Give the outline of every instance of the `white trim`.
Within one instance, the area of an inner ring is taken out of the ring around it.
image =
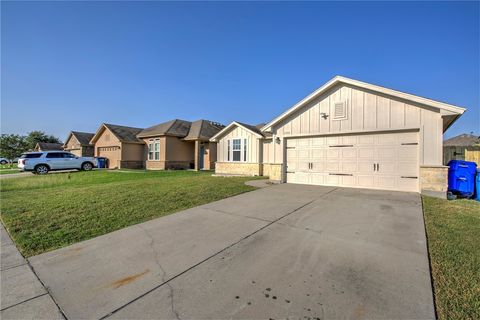
[[[233,163],[247,163],[246,159],[248,159],[248,149],[245,148],[245,142],[246,140],[248,144],[248,138],[242,137],[235,137],[227,139],[227,146],[230,144],[230,150],[228,150],[228,146],[227,149],[227,161],[224,162]],[[233,158],[233,150],[234,152],[233,145],[233,140],[240,140],[240,150],[234,150],[240,152],[240,160],[238,161],[234,161]],[[246,153],[246,158],[245,155],[245,151]]]
[[[210,139],[209,141],[214,142],[218,142],[219,138],[220,137],[234,126],[241,127],[253,134],[259,138],[264,138],[264,136],[255,132],[239,123],[235,121],[234,121],[220,131],[211,138]]]
[[[270,122],[261,129],[262,132],[267,131],[273,126],[305,105],[334,86],[340,83],[348,84],[354,86],[377,92],[388,95],[418,103],[439,109],[448,113],[458,114],[460,115],[464,113],[466,109],[465,108],[445,103],[429,99],[383,87],[340,76],[336,76],[318,89],[297,103],[292,107]]]

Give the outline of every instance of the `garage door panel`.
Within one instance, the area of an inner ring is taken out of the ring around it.
[[[287,151],[288,172],[297,172],[293,175],[287,174],[287,182],[292,182],[324,185],[410,191],[418,191],[419,149],[418,142],[418,132],[410,132],[408,133],[386,133],[370,135],[366,134],[307,138],[300,138],[294,143],[286,141],[288,146],[295,145],[296,153]]]
[[[317,185],[322,185],[326,184],[326,174],[324,173],[312,173],[311,176],[311,183]]]
[[[353,148],[343,148],[341,151],[341,155],[344,160],[346,158],[353,159],[351,158],[356,159],[357,157],[357,149]]]
[[[340,165],[342,174],[343,173],[353,173],[358,171],[358,166],[356,161],[342,161]]]
[[[327,158],[333,158],[338,159],[340,155],[340,150],[337,148],[331,148],[327,150]]]

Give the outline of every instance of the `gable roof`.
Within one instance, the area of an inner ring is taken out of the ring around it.
[[[243,123],[236,121],[232,121],[229,125],[225,127],[214,135],[215,136],[211,137],[210,141],[215,142],[224,134],[230,130],[232,128],[236,126],[238,127],[242,127],[252,133],[259,138],[264,138],[265,134],[256,126]]]
[[[183,139],[188,140],[200,140],[207,141],[225,127],[224,125],[219,123],[207,120],[198,120],[191,123],[191,126],[187,136]]]
[[[99,128],[95,134],[90,141],[91,145],[95,143],[106,128],[108,128],[121,142],[132,143],[142,143],[144,142],[135,136],[144,129],[140,128],[130,127],[111,124],[103,123]]]
[[[145,129],[140,132],[137,136],[139,138],[144,138],[154,136],[169,135],[183,137],[187,135],[190,128],[191,122],[183,120],[178,119],[174,119]]]
[[[66,145],[72,136],[74,136],[82,146],[87,146],[91,145],[90,142],[93,137],[96,134],[92,133],[82,132],[75,131],[71,131],[68,136],[66,140],[64,145]]]
[[[480,145],[480,136],[478,136],[470,134],[462,134],[451,138],[444,141],[443,145],[446,146],[469,146]]]
[[[36,150],[40,150],[44,151],[51,150],[63,150],[63,144],[61,143],[52,143],[42,142],[38,142],[35,147]]]
[[[443,116],[455,116],[447,121],[449,122],[444,129],[445,130],[462,114],[465,112],[465,108],[429,99],[379,86],[340,76],[336,76],[306,97],[301,100],[289,109],[277,117],[262,128],[262,131],[267,131],[274,125],[278,123],[310,102],[336,85],[341,83],[380,93],[401,99],[410,101],[431,107],[436,108],[441,110]]]

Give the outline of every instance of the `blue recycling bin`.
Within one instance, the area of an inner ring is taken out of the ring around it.
[[[475,185],[476,191],[475,200],[480,201],[480,169],[477,169],[477,172],[475,181],[476,187]]]
[[[448,173],[448,191],[452,191],[451,192],[462,197],[473,197],[475,190],[475,178],[477,169],[476,163],[472,162],[465,161],[459,160],[451,160],[448,164],[449,168]]]
[[[106,168],[106,163],[107,159],[104,157],[98,157],[96,158],[97,160],[97,168]]]

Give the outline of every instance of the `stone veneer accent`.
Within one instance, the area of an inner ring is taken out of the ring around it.
[[[216,162],[215,169],[215,174],[224,174],[241,175],[258,176],[262,175],[262,166],[258,163],[254,163],[232,162]]]
[[[428,195],[442,198],[446,198],[446,194],[448,189],[448,166],[420,166],[420,187],[421,193]]]
[[[144,169],[144,166],[145,162],[143,161],[120,161],[120,168],[135,169]]]
[[[264,176],[268,176],[270,180],[281,181],[282,179],[282,164],[270,164],[266,163],[268,164],[263,164],[263,174]]]
[[[192,169],[193,165],[193,162],[185,161],[146,161],[146,169],[149,170],[160,170],[179,169]]]

